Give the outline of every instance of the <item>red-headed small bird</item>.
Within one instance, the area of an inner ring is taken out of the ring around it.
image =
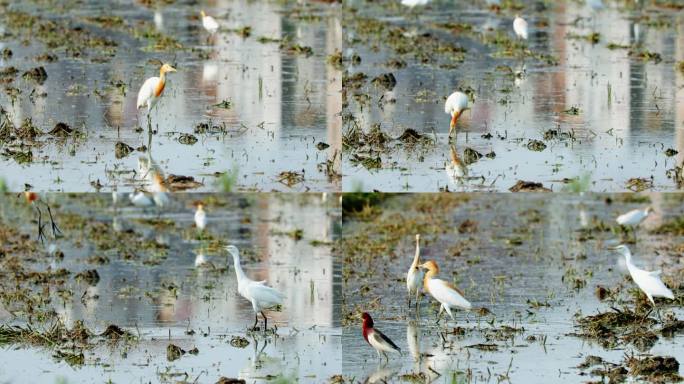
[[[362,327],[364,339],[376,350],[379,358],[381,352],[388,362],[387,352],[393,353],[395,352],[401,354],[401,351],[399,347],[380,331],[374,328],[374,324],[373,320],[369,314],[364,312],[362,315],[363,323]]]

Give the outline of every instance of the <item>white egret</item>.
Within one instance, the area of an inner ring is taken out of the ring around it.
[[[616,222],[620,225],[624,227],[631,227],[633,231],[636,242],[636,227],[642,223],[653,211],[651,206],[641,209],[635,209],[621,215],[616,218]]]
[[[154,205],[154,201],[151,196],[147,194],[142,191],[137,191],[139,192],[129,194],[129,199],[134,206],[139,207],[149,207]]]
[[[513,24],[514,31],[517,37],[521,39],[527,40],[528,38],[528,24],[523,18],[518,15],[516,15]]]
[[[363,322],[362,326],[364,339],[375,349],[379,359],[381,352],[387,361],[388,359],[387,353],[397,353],[401,354],[401,351],[399,347],[380,331],[374,328],[374,324],[373,320],[369,314],[364,312],[362,315]]]
[[[449,95],[445,103],[445,112],[451,116],[450,128],[449,133],[450,138],[455,130],[457,121],[461,115],[465,110],[469,109],[468,104],[468,99],[467,95],[459,91],[457,91]]]
[[[459,308],[469,310],[473,307],[470,302],[464,298],[464,293],[459,289],[449,282],[434,277],[439,271],[437,264],[431,260],[419,265],[427,271],[424,278],[424,289],[433,296],[434,299],[441,303],[440,310],[438,316],[438,322],[440,314],[445,310],[453,321],[455,319],[450,308]]]
[[[203,203],[199,201],[196,205],[196,211],[194,217],[195,224],[197,228],[199,231],[203,231],[205,229],[206,223],[206,213],[203,208]]]
[[[166,74],[172,72],[176,72],[175,68],[168,64],[163,64],[160,69],[160,76],[148,78],[143,84],[138,93],[137,100],[137,108],[147,107],[148,128],[149,126],[151,129],[151,118],[150,114],[153,107],[155,107],[161,97],[166,85]]]
[[[211,16],[206,15],[204,11],[202,9],[200,12],[202,20],[202,24],[205,30],[211,34],[213,35],[218,30],[219,26],[215,19]]]
[[[408,293],[408,304],[410,309],[411,303],[411,296],[415,296],[416,308],[418,307],[420,288],[422,284],[424,272],[419,266],[420,252],[420,235],[416,233],[416,245],[415,254],[411,265],[408,271],[407,275],[406,282]]]
[[[283,304],[284,295],[275,289],[265,285],[266,281],[255,281],[248,278],[243,271],[240,262],[240,257],[238,248],[233,245],[228,245],[225,249],[230,253],[233,258],[233,262],[238,283],[238,291],[241,296],[252,303],[252,307],[255,313],[255,322],[253,328],[256,328],[258,321],[258,315],[260,312],[264,319],[264,330],[267,330],[267,318],[263,311]]]
[[[646,271],[635,266],[632,262],[632,256],[629,248],[625,245],[622,244],[612,248],[624,256],[628,270],[633,280],[637,285],[646,295],[655,309],[654,297],[664,297],[670,299],[674,299],[673,292],[664,284],[660,278],[661,271]]]
[[[416,6],[422,6],[428,4],[428,2],[431,0],[401,0],[401,4],[410,8],[412,8]]]

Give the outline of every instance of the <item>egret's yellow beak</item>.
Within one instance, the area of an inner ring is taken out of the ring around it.
[[[452,118],[450,124],[449,136],[451,136],[452,132],[455,130],[457,121],[462,113],[462,111],[458,111],[452,114]]]
[[[204,11],[202,9],[200,12],[202,18],[204,18],[206,15]]]

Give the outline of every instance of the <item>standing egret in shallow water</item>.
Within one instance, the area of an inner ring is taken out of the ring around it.
[[[158,102],[165,88],[166,82],[166,74],[172,72],[176,72],[175,68],[168,64],[163,64],[160,69],[160,76],[148,78],[143,84],[139,91],[137,99],[137,108],[147,107],[148,128],[151,128],[151,118],[150,114],[152,109]]]
[[[203,208],[203,203],[199,201],[196,205],[196,211],[194,217],[195,224],[197,228],[200,232],[204,230],[206,225],[206,213]]]
[[[215,34],[219,27],[219,26],[215,19],[213,17],[206,15],[204,11],[202,9],[200,12],[202,20],[202,24],[205,30],[211,34]]]
[[[438,321],[441,314],[445,309],[453,321],[454,319],[451,308],[461,308],[469,311],[472,307],[470,302],[464,298],[464,293],[459,289],[450,283],[434,277],[439,271],[437,264],[431,260],[419,266],[427,270],[424,279],[424,289],[436,300],[442,304],[438,316]]]
[[[643,209],[635,209],[628,212],[617,217],[616,222],[620,225],[626,227],[631,227],[633,231],[636,242],[636,227],[648,217],[653,210],[650,206]]]
[[[655,309],[655,303],[653,297],[664,297],[670,299],[674,299],[673,292],[664,284],[660,278],[661,271],[648,271],[640,269],[633,264],[630,249],[625,245],[619,245],[611,249],[617,251],[624,256],[628,270],[632,278],[637,285],[646,295]]]
[[[418,307],[419,295],[420,287],[422,283],[424,272],[419,266],[420,252],[420,248],[419,244],[420,240],[420,235],[416,233],[416,246],[414,258],[409,270],[408,270],[406,282],[407,286],[408,294],[408,304],[410,309],[411,303],[411,296],[415,296],[415,300],[416,308]]]
[[[264,319],[264,330],[267,330],[267,318],[263,311],[274,307],[283,303],[284,295],[275,289],[265,285],[266,281],[255,281],[248,278],[244,273],[240,264],[239,249],[231,244],[225,248],[232,255],[236,275],[238,283],[238,291],[240,295],[251,302],[255,315],[255,322],[253,328],[256,328],[258,321],[258,315],[260,312]]]
[[[467,95],[459,91],[456,91],[450,95],[447,99],[445,103],[445,112],[451,116],[450,128],[449,133],[450,138],[455,130],[457,121],[461,115],[465,110],[469,109],[468,104],[468,99]]]
[[[373,320],[369,314],[364,312],[362,315],[363,322],[362,327],[364,339],[375,349],[379,358],[381,353],[387,361],[388,359],[387,352],[392,353],[402,353],[399,347],[380,331],[374,328],[374,324]]]
[[[522,18],[518,15],[516,15],[513,24],[514,31],[517,37],[521,39],[526,40],[528,39],[528,23]]]

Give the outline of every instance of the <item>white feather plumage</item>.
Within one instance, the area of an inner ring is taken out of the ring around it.
[[[653,297],[664,297],[670,299],[674,299],[674,293],[664,284],[660,278],[661,271],[646,271],[635,266],[632,262],[632,256],[629,248],[625,245],[620,245],[614,248],[624,256],[628,270],[633,280],[637,285],[647,296],[651,302],[655,307],[655,303]]]
[[[240,295],[252,303],[253,310],[257,314],[263,310],[272,308],[274,306],[283,304],[284,295],[275,289],[265,285],[266,281],[255,281],[248,278],[244,273],[240,264],[239,249],[231,244],[225,248],[232,255],[236,275],[238,282],[238,291]]]
[[[515,16],[517,17],[514,20],[513,25],[514,31],[517,37],[526,40],[528,39],[528,24],[524,19],[519,16]]]

